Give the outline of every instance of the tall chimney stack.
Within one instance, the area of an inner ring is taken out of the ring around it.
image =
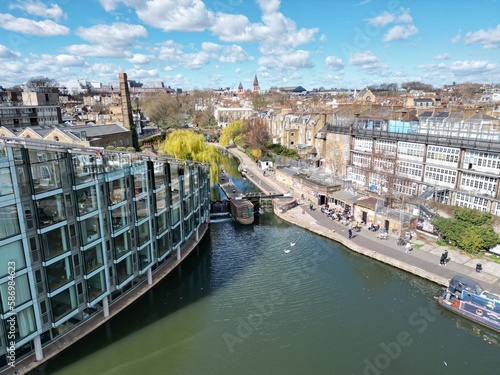
[[[130,129],[133,127],[133,119],[132,112],[130,95],[128,85],[127,73],[119,73],[119,80],[121,100],[122,105],[123,125],[125,128]]]
[[[136,127],[134,123],[133,118],[131,103],[130,95],[128,85],[128,81],[126,73],[119,73],[119,79],[121,100],[122,104],[123,127],[130,129],[132,143],[131,146],[133,146],[136,151],[140,151],[140,149]]]

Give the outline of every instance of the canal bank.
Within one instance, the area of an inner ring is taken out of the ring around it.
[[[411,241],[415,249],[410,253],[406,253],[404,247],[396,245],[396,237],[390,237],[386,240],[378,239],[375,233],[364,228],[349,240],[347,228],[338,221],[332,220],[318,209],[310,210],[308,204],[303,202],[298,206],[283,213],[275,209],[275,214],[282,219],[319,235],[335,240],[353,251],[441,285],[447,286],[449,281],[454,275],[458,274],[470,277],[476,280],[487,290],[500,294],[500,265],[486,258],[476,259],[452,249],[434,244],[435,240],[418,232],[418,239]],[[301,198],[295,192],[291,191],[274,179],[273,175],[265,174],[257,167],[255,162],[244,153],[236,148],[229,148],[228,152],[240,160],[242,167],[252,172],[246,176],[264,192],[268,193],[272,191],[285,193],[289,193],[297,199]],[[440,265],[440,257],[445,249],[449,252],[450,260],[445,267]],[[482,273],[476,272],[476,263],[482,263]]]

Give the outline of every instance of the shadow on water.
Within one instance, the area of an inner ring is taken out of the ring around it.
[[[227,283],[236,278],[250,266],[259,254],[258,235],[255,230],[260,226],[271,227],[288,226],[272,214],[257,216],[254,225],[241,225],[235,222],[229,222],[222,224],[213,224],[198,246],[180,266],[165,278],[151,290],[112,319],[30,373],[31,375],[40,374],[47,375],[59,371],[72,364],[75,360],[79,360],[99,351],[111,344],[133,334],[158,321],[187,307],[215,293]],[[236,265],[224,259],[218,259],[213,250],[219,246],[227,246],[228,238],[234,243],[238,243],[238,250],[246,256],[238,256]]]

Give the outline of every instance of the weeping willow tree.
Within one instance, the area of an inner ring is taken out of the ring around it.
[[[203,135],[195,133],[189,130],[177,130],[168,134],[164,142],[159,145],[159,150],[162,155],[172,155],[176,158],[180,159],[197,161],[211,164],[210,165],[210,178],[213,183],[218,181],[219,174],[220,154],[217,148],[206,143]]]

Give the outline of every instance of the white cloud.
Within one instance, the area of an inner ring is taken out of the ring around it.
[[[170,66],[167,66],[163,69],[166,71],[173,71],[174,69],[174,68]]]
[[[405,40],[409,38],[410,36],[415,35],[418,31],[418,29],[413,25],[397,25],[393,27],[384,35],[383,39],[386,43],[387,42],[394,40]]]
[[[0,13],[0,27],[12,31],[32,35],[44,37],[49,36],[68,35],[71,31],[66,27],[49,20],[39,21],[23,18],[17,18],[9,14]]]
[[[132,53],[119,48],[117,49],[104,45],[93,45],[82,44],[78,45],[71,45],[64,48],[66,52],[76,55],[91,57],[97,57],[120,58],[132,58]]]
[[[433,57],[434,60],[444,60],[449,59],[452,57],[449,54],[445,53],[441,54],[440,54]]]
[[[377,27],[384,28],[391,24],[396,24],[384,35],[383,40],[387,42],[395,40],[405,40],[411,36],[416,34],[418,31],[417,27],[413,23],[413,18],[411,17],[409,9],[405,9],[401,8],[399,13],[384,12],[378,16],[364,20]]]
[[[468,75],[487,72],[498,68],[498,65],[489,62],[484,60],[473,60],[469,61],[459,61],[453,62],[450,66],[450,71],[458,75]]]
[[[247,54],[242,47],[235,45],[227,46],[209,42],[202,43],[201,50],[195,53],[186,53],[183,46],[171,40],[163,42],[158,51],[158,55],[161,60],[176,62],[188,69],[192,69],[197,70],[208,64],[212,61],[230,63],[253,60],[253,57]]]
[[[146,64],[150,62],[154,59],[154,56],[150,55],[140,54],[133,54],[133,56],[129,59],[127,60],[131,63],[135,65],[139,65]]]
[[[295,69],[310,68],[314,67],[314,65],[310,58],[310,52],[303,50],[291,50],[287,51],[283,51],[282,53],[263,56],[259,59],[259,64],[265,66],[269,68],[275,68],[279,70],[286,70]]]
[[[19,57],[22,55],[18,52],[15,52],[10,50],[6,47],[5,46],[0,44],[0,59],[14,59]]]
[[[461,31],[459,31],[456,36],[451,39],[451,42],[454,43],[460,43],[462,40]]]
[[[82,67],[86,65],[85,59],[83,57],[64,54],[60,54],[60,55],[55,56],[56,63],[60,64],[61,66],[70,67]]]
[[[212,25],[213,19],[213,13],[205,8],[204,3],[200,0],[150,0],[146,2],[139,2],[135,5],[137,15],[143,22],[167,32],[172,31],[204,31]]]
[[[56,20],[54,21],[58,21],[62,18],[67,16],[63,11],[58,4],[50,4],[50,6],[46,6],[45,4],[40,1],[34,0],[18,0],[18,2],[9,5],[9,9],[20,9],[24,11],[29,14],[38,16],[44,18],[48,18]]]
[[[376,75],[387,76],[390,72],[389,67],[381,62],[377,57],[373,55],[371,51],[363,51],[365,52],[354,53],[350,54],[349,59],[349,63],[355,66],[359,66],[368,74],[372,75]]]
[[[352,53],[350,56],[349,63],[353,65],[358,65],[356,66],[362,65],[371,64],[379,62],[378,58],[373,55],[371,51],[364,51],[366,52]]]
[[[399,14],[395,13],[391,13],[386,11],[381,14],[381,15],[371,18],[364,19],[369,23],[382,28],[392,23],[399,23],[412,24],[413,20],[409,13],[409,9],[405,9],[401,8]]]
[[[474,32],[469,32],[465,35],[464,39],[464,43],[467,44],[478,43],[482,45],[486,49],[492,49],[500,47],[500,25],[497,25],[497,27],[493,29],[483,30],[482,29]]]
[[[368,18],[364,20],[373,25],[381,27],[384,27],[391,23],[395,22],[396,18],[397,17],[393,14],[386,11],[387,12],[384,12],[380,15],[373,18]]]
[[[76,30],[76,34],[85,40],[91,43],[116,47],[121,47],[126,46],[133,42],[137,38],[141,37],[146,38],[147,36],[147,31],[142,25],[134,25],[123,23],[116,23],[111,25],[104,25],[102,24],[93,26],[89,28],[79,28]]]
[[[339,58],[334,56],[328,56],[325,60],[326,67],[327,69],[337,71],[343,69],[345,65],[343,61]]]

